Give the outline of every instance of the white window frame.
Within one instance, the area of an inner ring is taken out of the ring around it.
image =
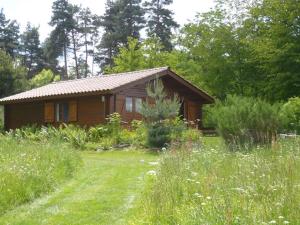
[[[143,100],[144,99],[137,97],[139,98],[135,98],[135,112],[140,113],[141,111]]]
[[[133,97],[126,97],[125,100],[125,108],[126,112],[133,112]]]

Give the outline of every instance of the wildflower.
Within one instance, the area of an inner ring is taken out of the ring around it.
[[[204,206],[207,204],[204,202],[202,202],[201,205]]]
[[[164,146],[161,150],[164,152],[167,150]]]
[[[152,176],[156,176],[156,171],[152,170],[151,170],[147,172],[147,174]]]
[[[277,217],[280,219],[281,219],[285,218],[282,216]]]
[[[284,224],[289,224],[291,222],[287,221],[283,221]]]
[[[277,221],[273,220],[268,223],[270,224],[276,224],[276,222]]]
[[[149,162],[149,165],[158,165],[160,163],[158,162]]]
[[[206,197],[207,200],[211,200],[211,197],[209,196]]]
[[[191,172],[192,176],[197,176],[199,174],[196,172],[192,172],[192,174]]]
[[[197,184],[200,184],[200,182],[198,181],[194,182]]]

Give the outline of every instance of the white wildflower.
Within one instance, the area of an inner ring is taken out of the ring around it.
[[[146,173],[149,175],[156,176],[156,171],[152,170],[151,170]]]
[[[149,165],[158,165],[160,163],[158,162],[149,162]]]
[[[268,223],[271,224],[276,224],[276,221],[274,220],[272,220]]]
[[[281,219],[285,218],[282,216],[277,217],[280,219]]]
[[[207,200],[211,200],[211,197],[209,196],[206,197]]]
[[[284,224],[289,224],[291,222],[287,221],[283,221]]]

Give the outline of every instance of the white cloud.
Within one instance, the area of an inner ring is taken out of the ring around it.
[[[51,28],[48,24],[50,20],[51,16],[51,8],[53,0],[1,0],[1,8],[4,8],[4,12],[9,19],[15,19],[21,24],[22,30],[26,26],[27,22],[31,22],[33,24],[40,27],[41,38],[42,40],[46,38],[50,32]],[[176,21],[182,25],[188,21],[193,19],[197,12],[201,12],[208,11],[213,5],[213,0],[174,0],[174,3],[171,7],[175,14]],[[105,4],[106,0],[70,0],[71,3],[80,4],[86,7],[90,7],[93,12],[99,15],[103,14],[105,8]]]

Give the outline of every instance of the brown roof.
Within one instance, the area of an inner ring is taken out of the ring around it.
[[[44,98],[51,97],[70,95],[79,94],[85,94],[99,92],[105,92],[103,93],[111,92],[122,87],[122,86],[134,83],[140,80],[157,75],[164,74],[171,72],[168,67],[160,67],[162,68],[157,68],[137,71],[124,73],[96,76],[85,78],[73,80],[54,82],[50,84],[37,88],[17,94],[0,99],[0,104],[18,101]],[[208,99],[213,99],[209,95],[199,89],[196,89],[205,95],[207,95]],[[185,81],[190,85],[192,84]]]

